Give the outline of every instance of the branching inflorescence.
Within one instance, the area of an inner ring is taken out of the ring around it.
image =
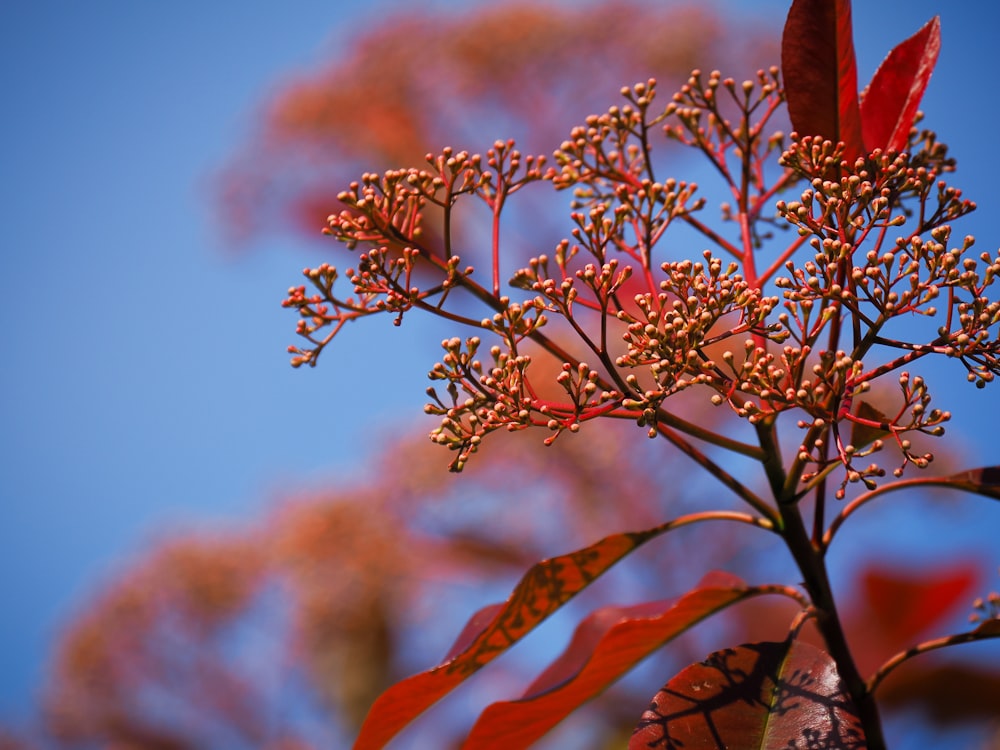
[[[811,604],[802,617],[815,617],[872,748],[882,745],[872,693],[885,673],[922,649],[908,651],[867,682],[858,673],[836,612],[823,557],[834,533],[856,509],[877,497],[921,482],[900,478],[908,466],[924,469],[934,460],[925,440],[942,435],[950,412],[932,405],[928,382],[911,367],[934,354],[957,362],[980,388],[1000,374],[1000,303],[989,289],[1000,273],[1000,254],[975,253],[973,237],[952,240],[952,224],[976,208],[944,179],[955,166],[932,132],[918,129],[916,107],[930,72],[920,72],[896,111],[864,109],[866,139],[885,130],[883,142],[863,147],[857,100],[835,103],[831,121],[855,119],[851,131],[786,136],[774,126],[787,95],[776,67],[744,82],[696,71],[665,106],[658,106],[654,79],[621,90],[625,102],[573,129],[551,158],[522,156],[511,141],[497,141],[485,156],[449,149],[426,157],[426,167],[365,175],[338,196],[346,208],[329,216],[326,232],[352,248],[366,248],[346,275],[353,290],[346,296],[335,289],[339,273],[328,264],[304,271],[308,284],[290,289],[284,305],[298,310],[304,345],[290,348],[293,365],[312,364],[344,324],[376,312],[390,313],[397,325],[411,309],[430,313],[476,330],[442,341],[443,357],[431,370],[426,412],[441,419],[431,438],[456,453],[450,468],[459,472],[494,430],[543,429],[546,444],[599,418],[632,419],[651,438],[663,438],[714,476],[757,514],[736,519],[781,535],[797,563]],[[502,215],[514,192],[546,188],[571,191],[567,238],[523,261],[502,240]],[[661,174],[671,163],[655,156],[672,144],[707,159],[722,195],[720,225],[704,219],[708,199],[697,184]],[[811,62],[839,32],[797,47],[798,23],[810,34],[827,5],[799,1],[786,24],[785,52]],[[773,497],[769,502],[714,461],[708,449],[729,451],[759,462]],[[490,215],[489,253],[464,252],[457,227],[469,202]],[[889,67],[936,59],[936,20],[905,42]],[[931,482],[998,497],[995,469],[987,468]],[[713,429],[685,418],[676,403],[724,407],[736,428]],[[828,56],[827,96],[843,94],[839,57]],[[856,495],[825,530],[828,481],[837,500]],[[798,111],[813,114],[811,82],[799,81]],[[952,640],[962,642],[998,635],[992,624]],[[892,452],[894,483],[883,484],[882,451]],[[630,546],[674,528],[669,523],[626,540]],[[994,601],[976,603],[979,619],[996,619]],[[722,510],[698,515],[697,520],[735,520]],[[808,497],[814,516],[810,535],[801,513]],[[463,259],[488,258],[485,274]],[[555,368],[535,366],[537,357],[549,357]],[[787,454],[779,446],[785,435],[793,436]],[[848,5],[838,3],[830,28]],[[372,736],[396,732],[372,728]]]
[[[555,169],[542,157],[522,157],[510,142],[497,142],[485,157],[449,150],[427,157],[427,167],[366,175],[339,196],[347,208],[330,216],[327,232],[351,247],[370,246],[347,273],[354,295],[336,295],[337,270],[327,264],[304,272],[313,289],[292,288],[284,304],[300,311],[299,332],[310,344],[291,348],[294,365],[311,364],[344,323],[375,312],[391,312],[396,323],[415,308],[483,329],[481,335],[444,341],[445,357],[431,372],[432,379],[446,381],[443,395],[432,389],[427,411],[443,418],[433,440],[458,451],[452,468],[460,469],[490,431],[538,426],[558,434],[601,416],[633,418],[652,435],[683,433],[713,440],[700,429],[666,412],[665,399],[694,387],[752,424],[770,423],[782,412],[795,412],[805,435],[796,458],[805,487],[841,465],[845,483],[862,480],[870,489],[884,470],[877,464],[858,465],[888,443],[898,446],[905,465],[927,466],[932,454],[914,452],[910,434],[940,435],[949,414],[931,407],[926,383],[905,368],[931,353],[958,359],[979,387],[997,374],[1000,305],[986,295],[1000,268],[1000,256],[971,256],[972,237],[949,249],[952,222],[975,208],[942,178],[953,165],[931,132],[912,130],[909,153],[880,152],[847,164],[835,144],[816,137],[793,138],[778,162],[785,168],[769,181],[768,163],[784,140],[780,132],[764,134],[783,98],[776,69],[739,85],[714,71],[705,81],[697,71],[665,108],[655,109],[655,80],[622,90],[626,102],[576,128],[555,154]],[[516,301],[498,288],[501,264],[500,217],[508,196],[535,181],[574,191],[571,237],[514,272],[509,284],[534,296]],[[733,196],[722,212],[738,226],[738,237],[727,238],[697,218],[706,204],[694,183],[656,179],[652,154],[659,134],[704,154]],[[453,236],[458,200],[483,201],[493,214],[492,267],[486,280],[462,264]],[[716,248],[697,260],[669,258],[668,229],[683,224]],[[556,395],[533,381],[529,341],[562,360]],[[876,408],[860,399],[879,379],[895,374],[900,394],[892,407]],[[920,314],[941,323],[929,339],[900,338],[894,322]],[[798,232],[761,272],[773,229],[784,223]],[[553,316],[566,321],[578,340],[570,355],[565,334],[546,338],[542,330]],[[452,292],[468,291],[489,313],[479,320]],[[773,200],[776,193],[802,181],[808,185],[797,201]],[[442,225],[424,233],[424,211],[432,205]],[[880,436],[860,446],[842,431],[849,426],[860,436]],[[486,364],[476,358],[486,335],[493,339]]]

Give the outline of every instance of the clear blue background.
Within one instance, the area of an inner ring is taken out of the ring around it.
[[[293,341],[294,319],[278,303],[302,266],[318,262],[315,246],[297,238],[270,238],[251,252],[227,253],[212,210],[211,177],[251,132],[261,103],[289,77],[330,58],[362,25],[380,22],[403,4],[394,0],[262,2],[36,2],[0,4],[0,555],[0,723],[21,723],[30,713],[53,638],[100,584],[156,536],[197,524],[248,520],[271,499],[293,489],[335,481],[365,457],[366,421],[404,412],[418,421],[435,335],[396,334],[378,321],[348,330],[337,345],[345,356],[329,356],[316,371],[292,371],[284,347]],[[997,40],[1000,12],[994,3],[885,2],[862,2],[855,8],[855,30],[862,80],[866,82],[886,51],[937,13],[943,17],[943,53],[922,106],[961,166],[955,182],[981,209],[957,231],[977,234],[984,250],[999,243],[997,175]],[[938,393],[938,401],[955,412],[955,431],[968,430],[968,464],[1000,463],[995,434],[997,386],[983,394],[967,387]],[[787,3],[733,1],[720,7],[769,17],[780,28]],[[988,516],[996,539],[997,515]]]

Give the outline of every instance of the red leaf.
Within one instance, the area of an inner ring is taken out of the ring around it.
[[[1000,619],[992,618],[980,623],[973,632],[983,638],[993,638],[1000,637]]]
[[[626,555],[642,544],[672,527],[669,523],[641,532],[611,535],[584,549],[537,563],[523,577],[505,604],[484,608],[474,615],[444,662],[439,666],[395,684],[382,694],[371,708],[354,746],[354,750],[374,750],[382,747],[413,719],[454,688],[525,636],[536,626]]]
[[[942,480],[943,485],[976,493],[996,499],[1000,499],[1000,466],[990,466],[971,470],[946,477]]]
[[[794,0],[787,18],[782,39],[781,63],[789,114],[793,126],[800,136],[820,136],[834,142],[843,141],[845,145],[844,159],[852,160],[867,153],[862,135],[855,54],[853,45],[850,0]]]
[[[952,726],[968,722],[983,722],[993,720],[1000,715],[1000,673],[995,669],[990,669],[988,663],[981,666],[966,663],[952,657],[954,661],[944,663],[914,659],[888,677],[878,688],[879,705],[896,710],[906,710],[940,726]],[[1000,621],[993,620],[983,624],[993,623],[993,627],[1000,629]]]
[[[868,86],[861,96],[861,115],[864,142],[869,150],[877,149],[903,151],[907,145],[909,133],[938,57],[941,44],[939,17],[934,17],[915,34],[894,48],[879,67]]]
[[[910,645],[944,619],[954,614],[956,605],[965,603],[978,577],[979,566],[972,562],[956,564],[943,570],[937,567],[918,570],[881,568],[873,565],[864,570],[861,582],[870,615],[864,619],[865,638],[896,648],[902,648]]]
[[[891,431],[860,421],[852,421],[851,426],[851,432],[850,443],[859,449],[868,446],[878,439],[883,439],[891,435]],[[890,418],[867,401],[859,400],[855,415],[860,420],[864,420],[869,423],[878,423],[883,426],[889,424]]]
[[[739,748],[743,750],[775,750],[793,747],[865,748],[865,742],[854,706],[843,688],[833,660],[822,651],[800,640],[777,643],[748,644],[714,653],[704,662],[690,666],[671,679],[653,699],[649,709],[643,715],[629,745],[629,750],[649,750],[675,748]]]
[[[716,571],[705,577],[698,586],[673,602],[652,602],[629,607],[605,607],[591,614],[578,627],[568,648],[529,688],[520,700],[494,703],[483,712],[463,745],[467,750],[503,750],[528,746],[541,737],[581,704],[595,697],[649,654],[715,612],[747,597],[766,593],[765,589],[747,587],[738,577]]]

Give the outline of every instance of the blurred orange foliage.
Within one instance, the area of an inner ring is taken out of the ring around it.
[[[518,2],[476,3],[463,13],[402,9],[389,22],[360,32],[321,70],[287,81],[265,105],[257,132],[219,176],[221,224],[239,241],[265,231],[293,228],[317,236],[328,214],[337,207],[336,193],[361,172],[422,165],[425,153],[445,146],[484,152],[496,139],[514,138],[523,153],[551,153],[578,122],[616,98],[621,86],[657,77],[666,92],[682,84],[696,66],[721,67],[733,75],[748,74],[777,60],[778,42],[775,30],[727,20],[710,5],[695,2],[655,3],[632,0],[586,3]]]
[[[414,639],[435,640],[442,654],[477,595],[501,600],[522,571],[535,560],[599,538],[610,529],[642,528],[663,515],[664,487],[678,467],[667,465],[651,470],[651,452],[626,448],[636,427],[625,423],[544,449],[509,435],[459,482],[440,467],[439,450],[421,436],[386,445],[383,460],[347,487],[279,502],[270,514],[242,533],[180,535],[160,543],[92,601],[67,630],[56,656],[45,699],[47,727],[60,746],[190,748],[211,746],[284,748],[332,746],[353,734],[374,698],[391,682],[424,666],[435,656],[413,653]],[[626,576],[588,593],[587,605],[626,601],[655,589],[662,592],[676,572],[678,589],[685,573],[684,559],[706,545],[695,532],[642,556]],[[625,684],[593,715],[595,737],[622,731],[635,716],[615,716],[622,706],[642,705],[643,697]],[[537,661],[491,665],[492,679],[527,684],[534,675]],[[714,546],[709,564],[722,565],[744,550],[734,541]],[[461,735],[461,725],[438,721],[435,736]],[[670,654],[678,664],[701,653],[691,644]]]
[[[59,747],[170,748],[233,747],[291,749],[347,746],[375,698],[391,683],[437,662],[470,615],[482,604],[502,600],[532,562],[587,545],[612,531],[650,528],[666,515],[693,510],[715,486],[685,477],[685,501],[673,492],[683,459],[664,463],[655,442],[635,441],[635,425],[614,423],[543,448],[519,435],[498,434],[496,446],[458,478],[442,470],[439,449],[421,436],[383,442],[382,458],[336,489],[280,499],[269,513],[241,532],[182,535],[163,541],[108,586],[68,627],[57,652],[45,698],[47,728]],[[683,529],[635,554],[566,607],[573,625],[598,607],[663,598],[687,589],[692,566],[738,570],[749,579],[774,579],[777,547],[752,531],[716,525]],[[732,640],[782,640],[796,607],[770,597],[740,605],[656,655],[652,664],[615,686],[574,720],[593,738],[592,748],[623,747],[636,720],[635,711],[668,675]],[[930,660],[909,666],[911,678],[886,683],[886,708],[926,707],[945,691],[954,709],[927,713],[936,722],[980,721],[991,715],[1000,684],[996,675],[955,660]],[[847,601],[851,631],[862,646],[869,640],[891,650],[909,645],[889,636],[907,623],[894,622],[871,585],[858,585]],[[489,667],[485,694],[511,698],[537,678],[543,664],[529,642]],[[446,700],[429,714],[433,723],[408,729],[411,741],[458,747],[469,713]],[[946,587],[966,589],[973,564],[936,577],[915,570],[905,577],[909,605]],[[901,574],[871,566],[861,574],[870,583]],[[566,632],[550,633],[547,637],[565,643]],[[939,619],[954,611],[944,602]]]

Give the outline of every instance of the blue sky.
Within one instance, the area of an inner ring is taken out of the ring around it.
[[[123,562],[172,529],[249,519],[271,499],[293,488],[336,481],[365,457],[366,419],[383,422],[400,410],[417,421],[437,332],[372,338],[363,327],[347,330],[337,347],[364,354],[364,368],[337,365],[331,356],[315,371],[293,371],[286,362],[294,321],[277,303],[302,266],[316,261],[315,251],[296,238],[278,238],[248,254],[227,255],[211,210],[211,176],[249,135],[261,102],[289,76],[327,59],[362,24],[375,23],[400,5],[397,0],[264,2],[78,3],[41,1],[0,6],[0,85],[4,136],[0,154],[0,523],[0,723],[24,718],[41,681],[47,650],[59,628]],[[958,185],[982,207],[960,232],[977,234],[984,250],[998,246],[1000,231],[988,220],[1000,211],[1000,194],[995,190],[997,106],[996,6],[918,1],[903,3],[859,3],[854,16],[862,78],[866,81],[885,52],[936,13],[942,16],[944,49],[923,105],[931,122],[959,160]],[[969,464],[1000,463],[994,425],[998,415],[995,389],[958,388],[949,396],[956,427],[981,437],[968,445]],[[784,19],[785,2],[730,2],[727,7]],[[391,393],[393,401],[358,396]]]

